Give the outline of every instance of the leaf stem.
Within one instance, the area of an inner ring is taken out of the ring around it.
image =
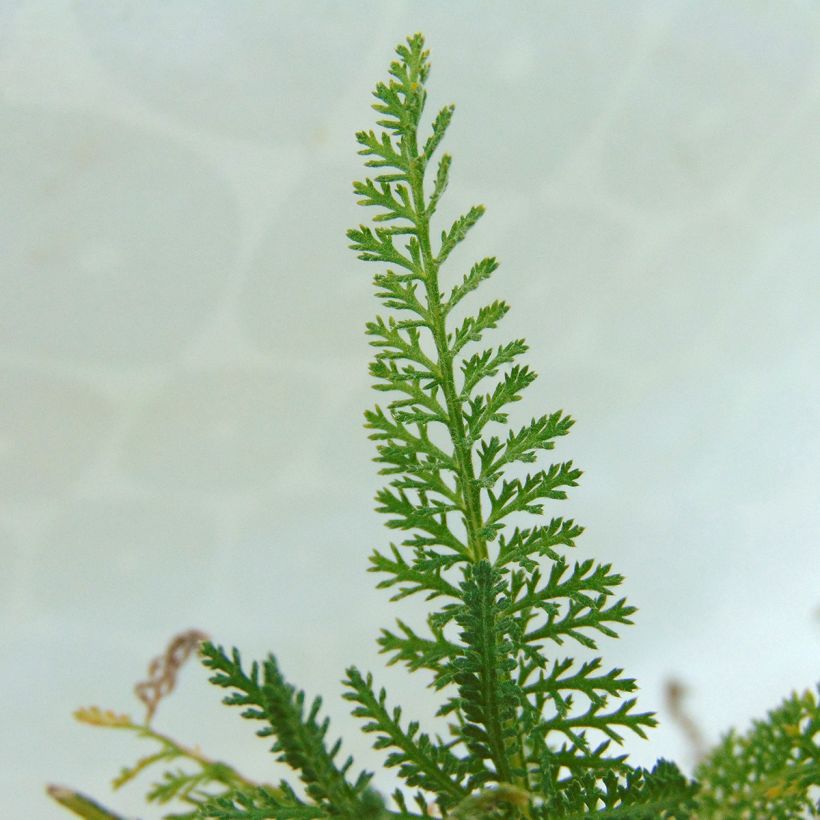
[[[442,306],[438,280],[439,264],[432,252],[430,237],[430,216],[425,202],[424,189],[424,171],[425,163],[418,153],[416,129],[412,128],[405,147],[409,155],[410,181],[415,217],[414,221],[421,254],[421,272],[425,285],[430,325],[439,360],[439,375],[447,410],[447,425],[454,448],[454,457],[463,503],[464,521],[466,529],[469,557],[472,563],[488,559],[487,541],[481,534],[483,524],[481,508],[480,489],[477,485],[472,455],[472,448],[465,431],[461,402],[456,389],[453,368],[453,354],[448,344],[445,323],[445,311]]]

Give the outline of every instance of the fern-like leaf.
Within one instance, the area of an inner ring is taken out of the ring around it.
[[[695,775],[702,783],[701,807],[708,815],[718,818],[745,817],[782,819],[804,816],[820,817],[820,708],[818,704],[818,693],[810,691],[793,695],[769,713],[767,719],[754,721],[751,729],[746,735],[731,731],[699,766]]]
[[[401,724],[402,709],[398,706],[389,711],[386,705],[386,693],[383,688],[377,694],[373,688],[372,676],[368,674],[366,678],[353,666],[346,671],[348,676],[344,683],[351,690],[344,696],[359,705],[353,711],[354,716],[367,719],[363,731],[378,734],[373,748],[392,750],[386,761],[386,767],[398,766],[400,775],[409,786],[418,786],[432,794],[444,809],[463,798],[468,793],[463,782],[468,774],[468,767],[444,745],[430,739],[428,735],[419,732],[419,725],[413,721],[404,729]]]
[[[489,562],[483,561],[467,568],[462,586],[464,603],[454,617],[462,629],[460,636],[464,647],[451,664],[451,673],[438,680],[437,687],[451,680],[458,685],[458,707],[465,721],[460,731],[465,744],[475,759],[491,762],[493,769],[493,778],[500,782],[512,782],[516,759],[521,754],[515,725],[516,709],[522,695],[511,674],[516,667],[513,642],[509,639],[514,623],[507,610],[509,602],[503,596],[506,586],[500,572],[492,568]]]
[[[310,796],[320,804],[326,804],[336,809],[355,813],[362,809],[362,799],[371,776],[363,771],[352,784],[345,776],[353,763],[350,757],[340,768],[334,761],[341,744],[338,740],[328,750],[325,739],[329,721],[317,722],[322,699],[316,697],[305,714],[305,694],[285,681],[273,656],[269,656],[261,666],[254,661],[248,674],[243,669],[239,652],[235,649],[230,657],[221,647],[206,642],[202,647],[203,664],[214,672],[210,680],[217,686],[235,690],[223,700],[226,704],[245,707],[242,717],[264,721],[267,725],[256,732],[261,737],[276,737],[272,750],[279,754],[279,760],[287,763],[298,772]]]
[[[575,778],[569,782],[541,807],[537,815],[545,820],[580,820],[591,817],[606,820],[690,820],[695,816],[697,785],[686,779],[674,764],[661,759],[651,771],[644,769],[629,769],[624,775],[611,771],[601,777],[588,773]]]

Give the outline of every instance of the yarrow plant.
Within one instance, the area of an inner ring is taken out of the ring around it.
[[[86,723],[131,731],[158,744],[158,750],[119,774],[117,787],[153,764],[174,764],[148,792],[149,802],[182,802],[186,811],[164,815],[177,818],[539,818],[787,818],[820,815],[815,789],[820,783],[820,712],[813,691],[793,696],[745,735],[729,734],[688,780],[673,763],[660,760],[652,770],[634,767],[619,748],[626,732],[644,736],[657,720],[637,707],[634,680],[596,657],[580,661],[567,654],[572,645],[595,651],[600,637],[614,638],[636,610],[616,593],[624,579],[609,565],[566,557],[584,529],[573,520],[544,514],[546,506],[565,498],[582,473],[570,460],[538,467],[543,455],[571,430],[573,418],[558,409],[514,429],[507,413],[536,375],[521,359],[528,348],[522,338],[484,346],[509,309],[504,301],[493,301],[458,320],[457,314],[499,266],[494,258],[482,258],[460,277],[444,276],[445,263],[485,212],[477,205],[443,228],[432,228],[451,173],[451,156],[438,152],[455,109],[447,105],[434,117],[430,133],[420,133],[430,67],[421,34],[398,46],[387,80],[375,88],[376,128],[355,135],[371,177],[353,184],[359,204],[374,210],[372,222],[347,232],[358,258],[379,265],[373,281],[386,313],[366,325],[375,353],[369,372],[387,401],[364,414],[386,485],[375,497],[398,541],[370,555],[371,569],[395,600],[422,594],[431,606],[424,631],[400,621],[378,639],[390,662],[426,672],[440,696],[441,734],[425,734],[375,681],[372,674],[351,666],[346,671],[344,696],[404,785],[387,798],[378,791],[378,780],[340,756],[340,741],[330,739],[319,698],[311,702],[285,678],[274,657],[244,665],[239,653],[203,640],[199,652],[212,680],[273,745],[271,749],[302,781],[259,784],[152,729],[151,720],[159,698],[169,691],[192,635],[178,639],[139,691],[149,710],[144,722],[93,707],[76,713]],[[85,818],[116,818],[114,813],[75,791],[50,786],[53,798]]]

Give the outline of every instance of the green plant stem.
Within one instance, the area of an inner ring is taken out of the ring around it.
[[[407,149],[410,155],[410,184],[416,218],[415,223],[422,263],[422,274],[426,288],[427,306],[433,336],[440,363],[438,369],[448,413],[448,427],[454,448],[454,454],[463,503],[469,556],[472,563],[488,559],[487,541],[480,535],[483,526],[479,488],[476,483],[471,444],[467,439],[464,427],[461,403],[456,392],[452,354],[448,345],[444,314],[441,303],[438,280],[439,266],[432,252],[430,238],[430,222],[424,194],[424,171],[418,152],[416,133],[414,129],[412,140],[408,141]]]
[[[415,128],[412,140],[408,140],[407,149],[410,155],[410,169],[409,180],[416,217],[414,221],[422,260],[422,270],[426,291],[428,314],[439,360],[438,373],[441,380],[448,413],[448,426],[454,449],[454,458],[458,469],[466,528],[469,556],[472,563],[490,559],[486,540],[481,534],[483,519],[481,508],[480,490],[475,479],[472,449],[465,432],[461,403],[456,392],[452,354],[447,341],[445,313],[442,309],[438,278],[439,266],[432,252],[430,237],[430,223],[424,191],[424,165],[420,162]],[[522,733],[516,730],[516,749],[511,763],[513,767],[524,772],[523,777],[514,777],[507,772],[499,773],[500,779],[530,789]]]
[[[217,769],[238,786],[249,788],[260,788],[259,784],[245,777],[228,764],[211,759],[195,749],[181,744],[165,734],[158,732],[146,724],[142,725],[134,724],[132,728],[142,736],[155,740],[177,756],[184,757],[196,762],[204,770]]]

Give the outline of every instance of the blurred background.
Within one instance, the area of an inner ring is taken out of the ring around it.
[[[482,255],[497,255],[503,266],[481,295],[506,297],[513,308],[496,340],[525,335],[539,379],[516,409],[518,419],[565,407],[578,421],[556,452],[586,470],[581,487],[547,513],[573,515],[589,528],[575,553],[614,563],[638,612],[635,626],[600,647],[605,660],[639,679],[642,708],[658,710],[663,724],[646,742],[628,737],[627,747],[639,764],[670,756],[691,768],[691,749],[664,702],[664,681],[674,677],[688,686],[687,707],[711,743],[730,725],[745,726],[793,689],[813,686],[820,670],[820,575],[817,562],[820,360],[820,11],[812,2],[287,2],[3,0],[0,4],[0,676],[3,701],[0,784],[6,817],[67,817],[42,794],[45,782],[69,783],[130,816],[157,817],[141,800],[147,780],[111,796],[109,779],[152,746],[74,723],[71,710],[90,703],[142,716],[131,689],[174,633],[196,627],[254,657],[275,650],[287,675],[311,694],[321,692],[345,747],[366,767],[380,764],[339,695],[346,664],[369,668],[428,727],[437,704],[421,676],[383,667],[374,639],[397,616],[419,620],[420,604],[390,605],[365,572],[368,552],[390,541],[371,499],[379,484],[361,414],[376,399],[369,386],[364,323],[377,312],[368,267],[347,251],[344,230],[369,217],[354,205],[349,183],[362,174],[352,133],[373,123],[369,92],[384,75],[396,41],[420,29],[432,50],[430,111],[455,100],[458,109],[445,146],[455,160],[445,215],[484,201],[489,212],[448,268],[455,279]],[[174,696],[160,706],[155,726],[260,778],[278,778],[265,747],[191,662]]]

